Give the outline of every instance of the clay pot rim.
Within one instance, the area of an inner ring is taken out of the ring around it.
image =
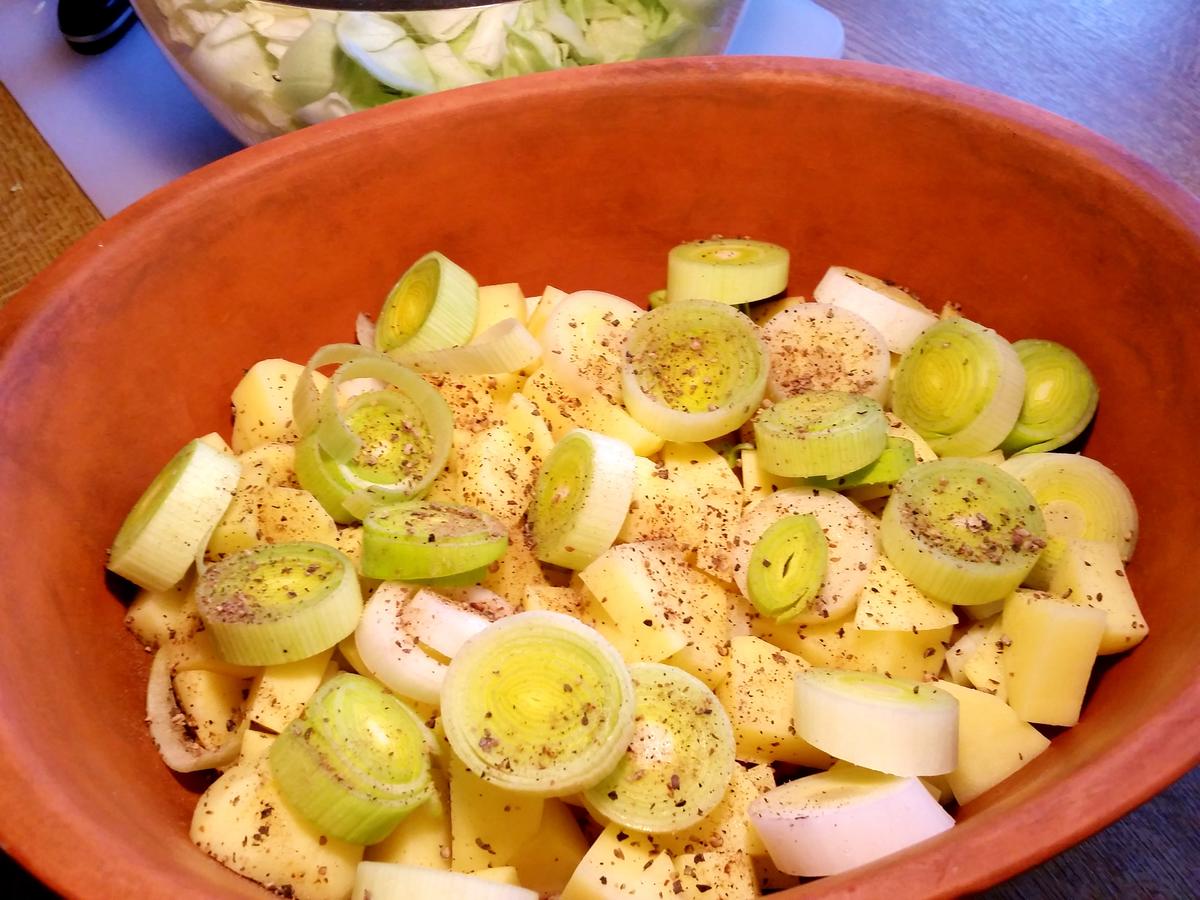
[[[652,81],[667,84],[710,75],[736,79],[750,89],[779,85],[829,86],[906,99],[924,108],[937,108],[971,120],[1003,124],[1021,139],[1042,147],[1068,165],[1090,169],[1128,186],[1200,245],[1200,201],[1149,164],[1091,130],[1030,104],[935,76],[871,63],[767,57],[705,57],[635,62],[538,74],[407,100],[252,146],[172,182],[105,222],[75,244],[9,302],[0,317],[0,370],[28,330],[47,316],[57,316],[75,290],[82,290],[89,264],[100,255],[139,245],[141,237],[189,214],[179,202],[202,184],[222,192],[244,181],[269,177],[271,169],[296,155],[333,157],[345,143],[369,140],[373,133],[454,114],[467,115],[498,103],[512,104],[555,92],[617,92]],[[821,882],[825,895],[860,895],[864,882],[880,886],[907,877],[930,888],[929,896],[953,896],[995,884],[1046,859],[1099,830],[1170,784],[1200,761],[1200,661],[1191,682],[1122,743],[1055,784],[1055,790],[1003,812],[1006,829],[1044,837],[998,859],[991,852],[991,814],[971,817],[948,833],[897,856]],[[101,823],[75,816],[74,801],[48,785],[14,779],[0,779],[0,846],[54,889],[70,895],[95,885],[94,860],[128,854],[127,848],[111,840]],[[15,773],[37,752],[0,716],[0,755]],[[1061,799],[1064,793],[1088,799],[1090,814],[1083,820]],[[929,858],[939,855],[934,884],[929,884]],[[952,840],[956,850],[952,857],[942,848]],[[1152,768],[1144,764],[1149,752],[1156,761]]]

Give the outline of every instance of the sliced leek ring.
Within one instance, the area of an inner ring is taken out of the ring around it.
[[[1062,453],[1030,453],[1011,457],[1000,466],[1023,483],[1040,506],[1045,520],[1047,535],[1047,546],[1025,582],[1033,587],[1047,588],[1068,541],[1074,537],[1117,544],[1122,561],[1128,562],[1134,555],[1139,529],[1137,508],[1129,489],[1117,475],[1097,460],[1079,455]]]
[[[432,795],[428,749],[431,742],[419,717],[411,708],[371,679],[342,671],[321,685],[305,706],[303,713],[275,739],[269,751],[270,767],[278,788],[291,807],[325,834],[354,844],[372,844],[384,839],[407,814]]]
[[[436,456],[442,445],[449,446],[453,419],[446,402],[438,391],[410,369],[385,356],[351,344],[332,344],[319,348],[310,359],[301,375],[294,395],[293,410],[296,425],[301,436],[315,435],[321,450],[335,461],[345,464],[362,451],[362,440],[346,420],[339,406],[344,398],[343,386],[348,382],[366,383],[360,379],[378,379],[384,387],[401,396],[413,408],[408,419],[409,429],[418,434],[429,432]],[[338,365],[324,389],[318,388],[314,375],[317,369],[328,365]]]
[[[504,525],[476,508],[453,504],[418,501],[377,507],[363,518],[362,573],[365,577],[391,581],[407,581],[440,578],[471,572],[487,566],[502,556],[508,546],[508,536]]]
[[[1049,340],[1024,339],[1014,343],[1013,348],[1025,369],[1026,377],[1025,394],[1019,417],[1013,429],[1000,446],[1006,454],[1040,452],[1054,450],[1068,443],[1081,433],[1094,416],[1099,401],[1099,391],[1092,373],[1081,359],[1067,347]]]
[[[964,606],[986,604],[1009,595],[1029,573],[1046,543],[1046,525],[1034,496],[1018,479],[996,466],[968,459],[945,459],[914,466],[896,484],[882,515],[881,532],[884,551],[896,568],[915,586],[936,601]]]
[[[166,765],[175,772],[194,772],[226,766],[235,761],[240,753],[245,722],[238,726],[218,748],[205,748],[186,727],[186,717],[181,708],[173,688],[172,647],[166,646],[157,651],[152,662],[147,688],[146,721],[152,739]]]
[[[744,515],[730,555],[733,581],[744,596],[749,596],[748,577],[750,556],[757,542],[772,524],[786,516],[811,514],[818,520],[830,548],[836,548],[836,553],[829,553],[826,573],[819,595],[802,611],[796,609],[793,621],[802,624],[816,624],[841,618],[852,612],[879,553],[878,527],[874,518],[849,499],[833,491],[814,488],[786,488],[769,495],[748,509]]]
[[[528,521],[536,558],[544,562],[574,569],[583,568],[613,544],[628,513],[636,480],[634,454],[625,442],[583,429],[575,429],[562,438],[543,462],[534,489],[534,498],[528,510]]]
[[[951,828],[955,822],[917,778],[902,778],[840,763],[828,771],[790,781],[752,800],[747,813],[775,865],[785,873],[809,877],[839,874],[901,850]]]
[[[795,680],[795,726],[798,736],[834,757],[875,771],[903,777],[944,774],[954,770],[957,763],[958,729],[958,703],[951,695],[926,683],[874,673],[818,668],[809,668],[798,673]]]
[[[917,463],[916,455],[913,441],[893,436],[889,433],[883,450],[877,458],[862,468],[834,478],[809,477],[803,482],[807,485],[841,491],[859,488],[869,488],[884,485],[890,486]],[[855,493],[852,498],[860,500],[866,499]],[[882,492],[875,495],[882,496]]]
[[[125,519],[110,548],[107,568],[148,590],[165,591],[182,580],[229,506],[240,475],[241,465],[236,457],[213,448],[197,439],[184,446],[152,481]]]
[[[442,349],[466,344],[473,333],[478,309],[478,285],[472,276],[436,250],[420,258],[404,274],[390,292],[381,310],[375,329],[375,347],[382,353],[399,348],[408,353]]]
[[[959,316],[941,320],[926,329],[903,356],[894,375],[891,404],[897,416],[927,439],[932,448],[941,456],[979,456],[998,447],[1017,422],[1025,394],[1026,372],[1011,345],[992,330]]]
[[[667,440],[682,442],[704,442],[735,430],[750,418],[764,396],[770,362],[755,325],[748,317],[728,305],[708,300],[679,300],[653,310],[638,320],[627,335],[621,381],[625,406],[638,423]]]
[[[762,300],[780,293],[786,289],[789,271],[789,253],[785,248],[771,243],[743,238],[714,237],[676,245],[668,254],[667,301],[673,303],[683,300],[705,300],[734,305]]]
[[[750,557],[747,584],[749,599],[760,612],[781,622],[786,622],[807,611],[810,605],[819,595],[828,567],[829,544],[817,518],[811,514],[785,516],[773,523],[755,543]]]
[[[439,350],[411,351],[402,347],[389,353],[392,358],[419,372],[450,373],[458,375],[481,374],[506,374],[535,366],[542,359],[543,347],[523,324],[515,318],[506,318],[489,327],[469,344]]]
[[[891,357],[885,337],[869,322],[853,311],[822,303],[798,303],[787,307],[770,318],[762,329],[762,339],[770,355],[770,378],[768,384],[768,396],[777,401],[803,392],[834,390],[866,395],[882,403],[887,397],[891,367]]]
[[[635,734],[628,749],[613,771],[585,792],[586,803],[608,821],[645,833],[675,832],[693,825],[709,814],[725,796],[736,765],[732,725],[725,710],[711,690],[696,677],[674,666],[658,663],[640,663],[629,667],[635,693]]]
[[[426,395],[417,400],[396,390],[369,391],[353,397],[339,418],[354,436],[359,448],[349,460],[339,462],[322,449],[318,432],[310,433],[297,442],[295,461],[297,479],[335,520],[346,525],[359,519],[377,505],[412,500],[425,492],[446,463],[451,449],[453,425],[449,408],[433,388],[420,381],[437,399],[425,406]]]
[[[198,580],[195,598],[198,611],[221,657],[227,662],[243,665],[270,665],[301,660],[333,646],[354,631],[363,607],[355,565],[343,553],[323,544],[301,542],[259,546],[230,555],[209,567]]]
[[[886,340],[888,348],[892,353],[903,354],[910,348],[920,334],[936,322],[938,317],[909,292],[897,285],[859,271],[840,266],[832,266],[813,290],[813,299],[819,303],[832,305],[854,312],[873,325]]]
[[[427,898],[469,898],[473,900],[539,900],[537,892],[518,886],[497,882],[480,876],[430,868],[426,866],[363,860],[357,867],[351,900],[423,900]]]
[[[615,768],[634,736],[635,691],[630,675],[618,652],[595,631],[570,616],[537,610],[500,619],[466,642],[450,662],[441,697],[443,727],[452,750],[473,773],[507,790],[544,796],[565,796],[593,786]]]
[[[598,394],[610,403],[619,404],[621,392],[620,370],[626,333],[645,312],[629,300],[603,291],[584,290],[565,295],[554,307],[541,333],[540,340],[543,346],[543,366],[555,381],[577,394],[585,395]]]
[[[836,478],[863,468],[879,458],[887,444],[888,423],[882,409],[876,401],[860,395],[836,391],[813,391],[790,397],[759,412],[754,421],[754,431],[760,465],[768,472],[783,476]]]

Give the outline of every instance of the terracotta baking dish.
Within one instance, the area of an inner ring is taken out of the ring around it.
[[[196,852],[186,837],[197,786],[160,765],[142,722],[148,657],[122,629],[126,586],[104,575],[104,549],[147,480],[186,438],[228,425],[228,394],[244,368],[263,356],[303,359],[320,343],[351,338],[355,312],[375,309],[398,272],[427,249],[439,248],[484,281],[519,280],[531,294],[547,283],[643,296],[663,283],[665,250],[679,240],[716,233],[760,235],[792,248],[794,292],[807,293],[829,263],[847,264],[912,285],[933,307],[952,299],[1008,337],[1039,336],[1068,342],[1094,367],[1103,398],[1088,451],[1123,475],[1137,498],[1145,525],[1130,573],[1152,631],[1141,648],[1103,668],[1081,722],[1018,776],[968,806],[953,831],[885,861],[801,888],[800,894],[832,896],[946,896],[985,887],[1036,863],[1102,827],[1185,772],[1200,757],[1200,575],[1194,544],[1200,495],[1191,448],[1200,376],[1195,286],[1200,283],[1200,204],[1149,168],[1086,130],[1022,104],[926,76],[860,64],[729,58],[647,62],[522,78],[400,103],[249,149],[173,184],[92,232],[0,313],[0,565],[4,624],[0,636],[0,842],[56,890],[72,896],[263,897],[266,893]]]

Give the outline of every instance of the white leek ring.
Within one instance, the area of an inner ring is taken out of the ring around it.
[[[414,865],[363,860],[357,867],[351,900],[423,900],[427,898],[469,898],[473,900],[539,900],[536,892],[522,887],[501,883],[473,875]]]
[[[669,252],[666,297],[669,303],[691,300],[707,300],[733,305],[758,301],[778,294],[786,289],[790,262],[788,250],[778,245],[746,238],[717,237],[679,244]]]
[[[470,274],[436,250],[420,258],[404,274],[390,292],[381,310],[375,329],[375,346],[381,353],[400,348],[407,352],[420,352],[458,346],[466,343],[473,333],[478,312],[478,285]]]
[[[594,630],[563,614],[535,610],[500,619],[466,642],[451,661],[441,695],[442,723],[452,750],[473,773],[507,790],[544,796],[566,796],[592,786],[614,769],[634,735],[635,691],[630,675],[618,652]]]
[[[874,673],[811,667],[797,674],[795,682],[795,705],[794,723],[798,736],[835,757],[875,771],[901,776],[937,775],[952,771],[957,765],[958,727],[958,703],[951,695],[926,683]]]
[[[388,353],[392,358],[419,372],[450,373],[461,375],[478,374],[501,374],[515,372],[535,366],[542,359],[543,347],[523,324],[514,318],[506,318],[489,327],[469,344],[438,350],[414,352],[401,347]]]
[[[759,463],[767,472],[788,477],[805,477],[818,476],[832,479],[864,468],[879,458],[887,444],[888,424],[881,407],[876,401],[861,395],[837,391],[810,391],[790,397],[762,410],[754,419],[754,431]]]
[[[829,268],[813,291],[813,299],[819,303],[830,304],[853,312],[872,324],[885,338],[888,348],[892,353],[903,354],[910,348],[920,334],[936,322],[938,318],[914,296],[899,286],[859,271],[840,266],[834,266]]]
[[[223,660],[240,665],[272,665],[304,659],[335,645],[353,631],[363,608],[357,574],[350,559],[330,546],[315,543],[299,542],[260,546],[236,553],[211,565],[197,581],[196,607]]]
[[[1099,391],[1093,376],[1084,362],[1070,349],[1053,341],[1032,339],[1025,339],[1014,342],[1013,347],[1026,372],[1025,394],[1019,417],[1013,429],[1000,447],[1007,454],[1051,451],[1065,445],[1081,434],[1093,417],[1098,405]]]
[[[669,441],[703,442],[735,430],[750,418],[764,397],[769,369],[768,355],[752,320],[731,306],[712,300],[674,301],[649,312],[636,322],[627,337],[621,380],[625,407],[639,424]]]
[[[893,379],[892,406],[897,416],[923,436],[940,456],[978,456],[997,448],[1017,423],[1025,392],[1026,372],[1012,346],[994,331],[960,316],[941,320],[926,329],[902,357]]]
[[[536,557],[543,562],[575,569],[583,568],[614,544],[632,500],[636,477],[633,451],[624,442],[584,429],[575,429],[562,438],[543,462],[534,489],[534,498],[527,514]]]
[[[242,469],[236,456],[216,450],[197,439],[186,444],[154,479],[128,514],[116,536],[109,554],[108,569],[149,590],[165,591],[181,581],[197,557],[202,554],[212,531],[220,521],[230,503]]]
[[[153,659],[147,688],[146,721],[151,736],[165,764],[175,772],[194,772],[226,766],[236,760],[240,752],[245,723],[240,724],[218,748],[206,748],[187,732],[185,715],[180,707],[173,688],[172,648],[168,646],[158,650]]]

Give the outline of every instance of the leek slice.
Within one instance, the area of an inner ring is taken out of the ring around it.
[[[796,702],[794,720],[797,734],[809,743],[839,759],[883,773],[900,776],[938,775],[953,771],[957,763],[958,703],[952,696],[926,683],[874,673],[818,668],[799,671],[794,682]]]
[[[941,456],[979,456],[999,446],[1017,422],[1025,394],[1026,372],[1011,345],[992,330],[959,316],[941,320],[926,329],[902,357],[894,375],[892,401],[894,413],[928,440],[933,449]]]
[[[786,516],[812,514],[818,521],[830,547],[838,551],[829,555],[826,573],[819,595],[803,610],[795,609],[794,622],[810,625],[836,620],[852,612],[879,553],[878,527],[874,518],[849,499],[836,492],[813,488],[786,488],[766,497],[747,510],[742,519],[740,534],[736,535],[730,557],[733,580],[744,596],[749,596],[748,578],[750,556],[755,545],[772,524]]]
[[[508,318],[500,321],[485,330],[469,344],[444,349],[413,352],[403,347],[389,352],[393,358],[416,371],[460,374],[505,374],[536,366],[542,356],[542,346],[523,324],[514,318]]]
[[[543,364],[547,372],[559,383],[578,394],[598,394],[613,404],[620,402],[622,350],[628,331],[643,314],[643,310],[624,298],[606,292],[587,290],[566,295],[554,305],[541,331],[540,339],[544,347]]]
[[[147,687],[146,710],[146,722],[152,739],[166,765],[176,772],[194,772],[226,766],[236,760],[240,752],[244,727],[244,722],[218,747],[206,748],[187,727],[187,718],[180,706],[173,688],[172,647],[166,646],[156,652],[152,663]]]
[[[727,713],[712,691],[694,676],[674,666],[658,663],[640,663],[629,667],[634,688],[636,730],[631,745],[613,771],[585,792],[586,801],[608,821],[646,833],[674,832],[698,823],[722,801],[732,777],[735,763],[733,730]]]
[[[997,466],[966,459],[945,459],[915,466],[896,483],[882,516],[881,531],[884,552],[903,575],[929,597],[940,602],[967,606],[992,602],[1011,593],[1029,573],[1046,543],[1046,525],[1035,498],[1021,482]]]
[[[434,251],[420,258],[408,269],[389,293],[376,323],[375,346],[382,353],[399,348],[406,353],[445,349],[467,343],[473,333],[478,309],[478,284],[471,275],[439,252]]]
[[[651,311],[638,320],[628,334],[621,376],[624,402],[634,420],[665,439],[680,442],[703,442],[735,430],[748,420],[763,399],[770,361],[753,321],[729,305],[709,300],[678,300]]]
[[[813,299],[819,303],[830,304],[854,312],[873,325],[885,338],[888,348],[892,353],[903,354],[910,348],[920,334],[936,322],[938,318],[913,295],[898,285],[840,265],[829,268],[813,291]]]
[[[768,395],[775,400],[814,390],[834,390],[866,395],[882,403],[886,398],[891,370],[891,357],[885,337],[870,323],[852,311],[820,303],[796,303],[785,308],[770,318],[762,328],[762,339],[770,354],[770,378],[768,384]]]
[[[806,485],[840,491],[858,488],[869,488],[892,485],[906,472],[917,464],[917,460],[914,445],[911,440],[895,437],[888,434],[883,450],[877,458],[862,468],[834,478],[810,477],[803,480]],[[871,497],[862,496],[860,491],[851,496],[860,502],[884,494],[874,492]]]
[[[503,555],[508,545],[507,531],[501,523],[475,508],[451,504],[421,501],[377,507],[363,518],[362,573],[365,577],[393,581],[405,581],[442,578],[469,572],[485,567]]]
[[[323,544],[300,542],[259,546],[229,556],[207,568],[196,585],[196,607],[223,660],[240,665],[271,665],[303,659],[337,644],[354,630],[363,607],[355,566],[343,553]]]
[[[528,510],[528,521],[537,560],[574,569],[583,568],[613,544],[626,517],[633,495],[636,477],[633,451],[624,442],[584,429],[575,429],[562,438],[543,462],[534,489],[534,498]]]
[[[669,303],[685,300],[706,300],[733,305],[757,301],[779,294],[786,289],[789,269],[789,253],[785,248],[771,243],[743,238],[714,237],[676,245],[668,254],[667,299]]]
[[[878,402],[860,395],[836,391],[813,391],[788,398],[761,411],[754,419],[754,431],[760,466],[772,474],[793,477],[822,476],[826,478],[836,478],[863,468],[879,458],[887,444],[887,420]]]
[[[451,748],[471,771],[493,784],[518,792],[547,796],[565,796],[592,786],[614,769],[634,735],[635,686],[618,652],[594,630],[563,614],[536,610],[502,618],[466,642],[451,661],[441,695],[443,726]]]
[[[775,865],[785,873],[804,876],[835,875],[899,851],[953,827],[954,821],[917,778],[901,778],[839,763],[828,771],[793,780],[754,799],[748,807],[748,815]]]
[[[481,876],[429,868],[424,866],[370,861],[365,860],[358,865],[351,900],[421,900],[425,898],[470,898],[474,900],[538,900],[538,894],[534,891],[518,886],[497,882]]]
[[[816,517],[810,514],[786,516],[773,523],[755,543],[750,557],[747,584],[749,599],[760,612],[781,622],[787,622],[806,611],[819,594],[828,566],[828,542]]]
[[[426,491],[449,457],[454,427],[448,406],[432,387],[420,382],[437,400],[426,404],[430,397],[422,391],[417,398],[394,390],[369,391],[354,397],[338,418],[359,445],[354,455],[341,463],[322,449],[319,432],[310,433],[297,442],[295,464],[297,477],[302,486],[315,496],[332,518],[344,524],[354,522],[378,505],[414,499]]]
[[[1000,446],[1007,455],[1054,450],[1066,444],[1082,433],[1095,414],[1099,398],[1099,391],[1093,376],[1084,362],[1070,349],[1053,341],[1024,338],[1012,345],[1025,370],[1026,382],[1023,403],[1015,426]]]
[[[449,451],[453,420],[448,406],[438,391],[413,371],[387,357],[353,344],[332,344],[318,349],[306,365],[294,394],[294,417],[301,435],[314,434],[321,450],[336,462],[347,463],[363,450],[363,440],[345,420],[339,407],[343,385],[347,382],[362,379],[377,379],[401,398],[391,402],[398,407],[402,402],[408,405],[407,417],[401,423],[405,445],[415,438],[429,445],[433,474],[440,470]],[[319,367],[335,364],[339,365],[323,390],[316,386],[314,374]],[[425,470],[413,465],[414,492],[422,491],[428,483],[420,480]]]
[[[425,801],[432,793],[426,732],[419,716],[409,707],[370,678],[342,672],[325,682],[307,703],[302,714],[274,741],[269,752],[270,767],[280,793],[299,814],[330,836],[355,844],[372,844],[384,839],[410,811]]]
[[[1060,453],[1031,453],[1014,456],[1000,466],[1023,483],[1042,509],[1048,537],[1046,549],[1025,581],[1031,586],[1044,589],[1048,587],[1069,540],[1074,538],[1115,543],[1118,547],[1122,561],[1129,562],[1134,552],[1139,530],[1138,510],[1129,489],[1117,475],[1097,460],[1079,455]]]
[[[355,645],[364,665],[383,684],[400,695],[425,703],[438,704],[446,672],[445,659],[452,658],[467,639],[487,627],[489,619],[453,603],[430,590],[419,590],[411,586],[393,582],[386,582],[377,588],[366,605],[355,632]],[[439,657],[426,652],[425,647],[435,650]]]
[[[151,482],[124,520],[110,549],[107,568],[148,590],[165,591],[182,580],[229,506],[240,475],[241,465],[236,458],[196,439],[184,446]]]

